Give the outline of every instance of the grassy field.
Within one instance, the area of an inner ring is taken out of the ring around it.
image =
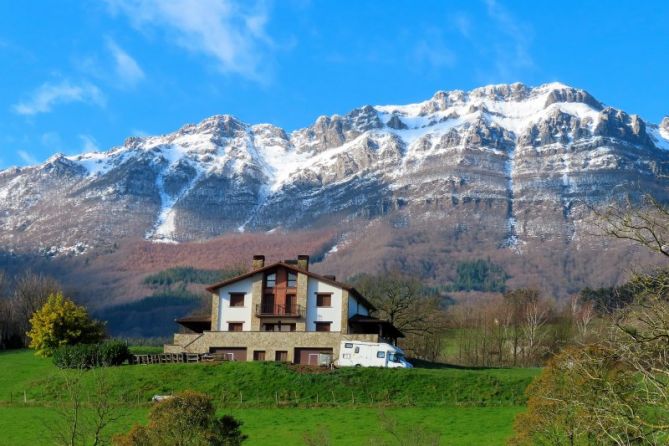
[[[368,445],[371,439],[385,439],[380,417],[390,417],[406,428],[420,426],[429,432],[439,433],[445,445],[502,444],[510,434],[513,418],[523,408],[525,387],[537,373],[538,369],[498,369],[472,370],[451,368],[399,370],[349,368],[323,373],[311,373],[281,364],[269,363],[226,363],[222,364],[184,364],[129,366],[103,369],[104,376],[112,385],[112,393],[106,397],[122,406],[125,417],[113,427],[115,432],[122,432],[135,422],[145,420],[152,396],[192,389],[211,394],[220,412],[236,415],[244,422],[244,431],[250,438],[248,445],[300,445],[305,431],[322,430],[337,445]],[[49,444],[47,432],[58,420],[56,406],[61,394],[64,375],[78,372],[57,370],[48,359],[38,358],[28,351],[0,353],[0,444]],[[92,392],[97,372],[84,372],[80,378],[86,393]]]
[[[443,407],[439,408],[395,408],[381,409],[363,408],[339,409],[331,408],[235,409],[221,411],[221,414],[231,414],[243,421],[243,432],[249,436],[248,446],[283,445],[302,445],[305,433],[323,432],[333,445],[369,445],[371,441],[390,440],[390,436],[381,425],[380,418],[385,417],[396,420],[402,430],[409,431],[417,427],[427,432],[439,433],[443,445],[454,446],[483,445],[503,445],[511,433],[513,418],[522,408],[518,407],[476,408]],[[52,443],[54,428],[63,421],[56,410],[42,407],[0,407],[0,445],[47,445]],[[134,422],[145,422],[148,409],[136,408],[124,411],[126,416],[113,426],[112,433],[126,432]]]

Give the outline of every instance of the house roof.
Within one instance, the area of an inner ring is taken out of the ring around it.
[[[206,290],[213,293],[222,287],[250,277],[258,273],[260,273],[279,267],[283,267],[292,271],[304,274],[315,279],[329,284],[336,287],[346,290],[355,297],[370,310],[377,310],[360,292],[358,292],[355,288],[348,284],[334,280],[325,276],[297,267],[296,265],[284,262],[277,262],[263,267],[221,282],[208,286]]]
[[[207,330],[211,330],[211,315],[198,315],[196,316],[187,316],[176,319],[175,318],[175,322],[193,331],[198,332],[202,332]]]
[[[404,338],[405,336],[402,332],[389,321],[383,320],[370,316],[356,314],[349,319],[349,322],[353,328],[360,327],[364,330],[368,331],[370,326],[381,330],[384,336],[392,338]]]

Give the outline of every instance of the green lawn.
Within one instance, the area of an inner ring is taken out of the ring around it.
[[[248,446],[280,445],[284,446],[303,445],[304,432],[323,431],[334,445],[370,445],[370,440],[391,439],[384,431],[379,421],[382,414],[397,421],[403,431],[421,426],[425,431],[439,433],[443,444],[449,446],[484,445],[502,445],[510,435],[514,415],[523,409],[518,407],[472,408],[445,407],[441,408],[400,408],[378,409],[363,408],[343,409],[310,409],[298,408],[276,409],[237,409],[220,412],[234,415],[243,421],[243,432],[249,436]],[[56,410],[39,407],[0,408],[0,445],[46,445],[51,443],[55,426],[62,422]],[[112,431],[116,433],[127,431],[134,422],[145,422],[147,409],[132,409],[125,411],[126,416],[115,425]]]
[[[335,445],[369,444],[370,439],[385,438],[379,418],[381,412],[397,420],[400,426],[410,427],[423,426],[426,431],[440,433],[445,445],[502,444],[510,434],[514,415],[523,409],[525,401],[524,390],[539,369],[487,369],[475,370],[448,368],[402,370],[349,368],[322,373],[305,373],[282,364],[270,363],[224,363],[220,364],[180,364],[123,366],[82,373],[82,385],[86,393],[91,393],[97,374],[103,373],[113,389],[108,399],[121,405],[126,416],[113,427],[116,432],[126,431],[133,422],[145,420],[152,396],[192,389],[210,394],[220,412],[233,414],[244,422],[244,431],[250,436],[249,445],[302,444],[305,431],[324,430]],[[36,357],[30,351],[0,352],[0,444],[50,444],[47,433],[59,420],[54,406],[61,396],[63,376],[79,372],[58,370],[50,360]],[[28,404],[23,404],[24,391]]]

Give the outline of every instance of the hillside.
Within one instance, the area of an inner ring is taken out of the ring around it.
[[[316,270],[345,277],[360,273],[399,269],[440,287],[456,281],[458,264],[488,258],[508,274],[507,287],[536,286],[559,298],[585,287],[621,283],[631,266],[651,262],[645,252],[598,236],[593,210],[648,192],[668,202],[669,117],[656,126],[622,110],[607,106],[584,90],[556,83],[533,87],[518,84],[486,86],[469,91],[441,91],[425,101],[407,105],[363,106],[344,115],[321,116],[310,126],[290,132],[269,124],[250,125],[228,115],[214,116],[166,135],[128,138],[123,145],[104,152],[54,156],[41,165],[0,171],[0,248],[6,265],[24,260],[34,268],[53,272],[94,308],[143,299],[148,291],[141,283],[146,274],[177,266],[218,269],[246,262],[252,254],[262,253],[274,258],[287,258],[302,252],[314,256]]]
[[[420,426],[430,432],[436,432],[451,445],[500,444],[510,435],[514,416],[523,409],[525,387],[537,373],[538,369],[477,370],[455,369],[423,369],[401,370],[379,369],[344,369],[331,372],[313,374],[272,363],[227,363],[222,364],[173,364],[117,367],[104,370],[111,388],[110,401],[119,405],[125,415],[110,427],[110,432],[123,432],[136,421],[144,422],[153,395],[170,393],[185,389],[196,389],[211,394],[221,413],[230,413],[244,421],[244,432],[250,436],[249,445],[276,444],[277,438],[287,445],[303,445],[303,433],[325,429],[339,445],[367,444],[371,438],[387,438],[381,419],[389,416],[405,429]],[[49,359],[37,358],[29,351],[0,353],[0,365],[4,372],[0,377],[0,425],[4,439],[12,444],[25,444],[50,438],[62,419],[55,406],[62,392],[63,374],[54,367]],[[97,372],[83,373],[82,385],[85,393],[92,391]],[[22,402],[25,390],[27,403]]]

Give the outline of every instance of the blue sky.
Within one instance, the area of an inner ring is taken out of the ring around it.
[[[492,83],[523,82],[531,85],[559,81],[585,89],[603,102],[640,115],[649,122],[659,122],[669,111],[669,1],[624,2],[620,1],[562,1],[552,7],[546,2],[496,0],[464,1],[412,1],[206,0],[177,0],[37,1],[0,3],[0,168],[43,161],[57,151],[68,154],[107,149],[122,143],[127,136],[166,133],[211,115],[230,113],[249,123],[270,122],[291,130],[309,125],[321,114],[343,113],[363,104],[398,104],[424,100],[438,90],[469,89]]]

